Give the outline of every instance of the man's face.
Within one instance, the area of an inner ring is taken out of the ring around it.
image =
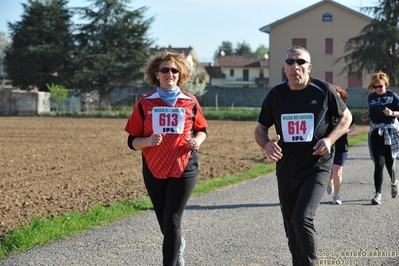
[[[300,51],[292,51],[287,54],[285,59],[284,68],[284,72],[288,79],[289,84],[294,87],[297,86],[306,85],[309,79],[309,74],[311,71],[312,65],[309,63],[310,59],[306,52]]]

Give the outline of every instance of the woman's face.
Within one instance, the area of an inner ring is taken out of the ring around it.
[[[158,70],[155,74],[156,77],[159,81],[159,86],[162,88],[167,89],[171,89],[177,86],[177,83],[179,79],[179,70],[173,61],[163,61],[159,66]]]
[[[374,90],[378,95],[382,95],[386,93],[386,87],[384,82],[379,80],[376,80],[372,86]]]

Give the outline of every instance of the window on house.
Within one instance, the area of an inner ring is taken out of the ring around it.
[[[358,74],[354,72],[355,73],[349,73],[348,76],[348,88],[362,88],[362,75],[358,75]]]
[[[323,14],[322,20],[327,22],[331,22],[333,19],[332,14],[328,13],[324,13],[326,14]]]
[[[234,69],[230,69],[230,76],[234,76]]]
[[[292,46],[303,46],[301,47],[306,48],[306,39],[302,38],[296,38],[292,39]]]
[[[325,73],[325,81],[329,82],[329,83],[333,84],[333,72],[327,71]]]
[[[328,54],[333,54],[333,39],[331,38],[326,38],[325,41],[325,53]]]

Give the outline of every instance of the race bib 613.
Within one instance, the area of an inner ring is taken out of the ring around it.
[[[153,132],[161,134],[182,134],[184,129],[186,110],[185,108],[175,107],[154,107],[152,110],[152,118]]]

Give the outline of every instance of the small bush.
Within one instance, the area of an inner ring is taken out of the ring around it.
[[[49,85],[50,84],[46,84],[46,85],[49,90],[51,94],[51,98],[53,99],[57,106],[57,110],[58,112],[61,105],[65,100],[67,97],[69,93],[69,90],[62,86],[53,84]]]

